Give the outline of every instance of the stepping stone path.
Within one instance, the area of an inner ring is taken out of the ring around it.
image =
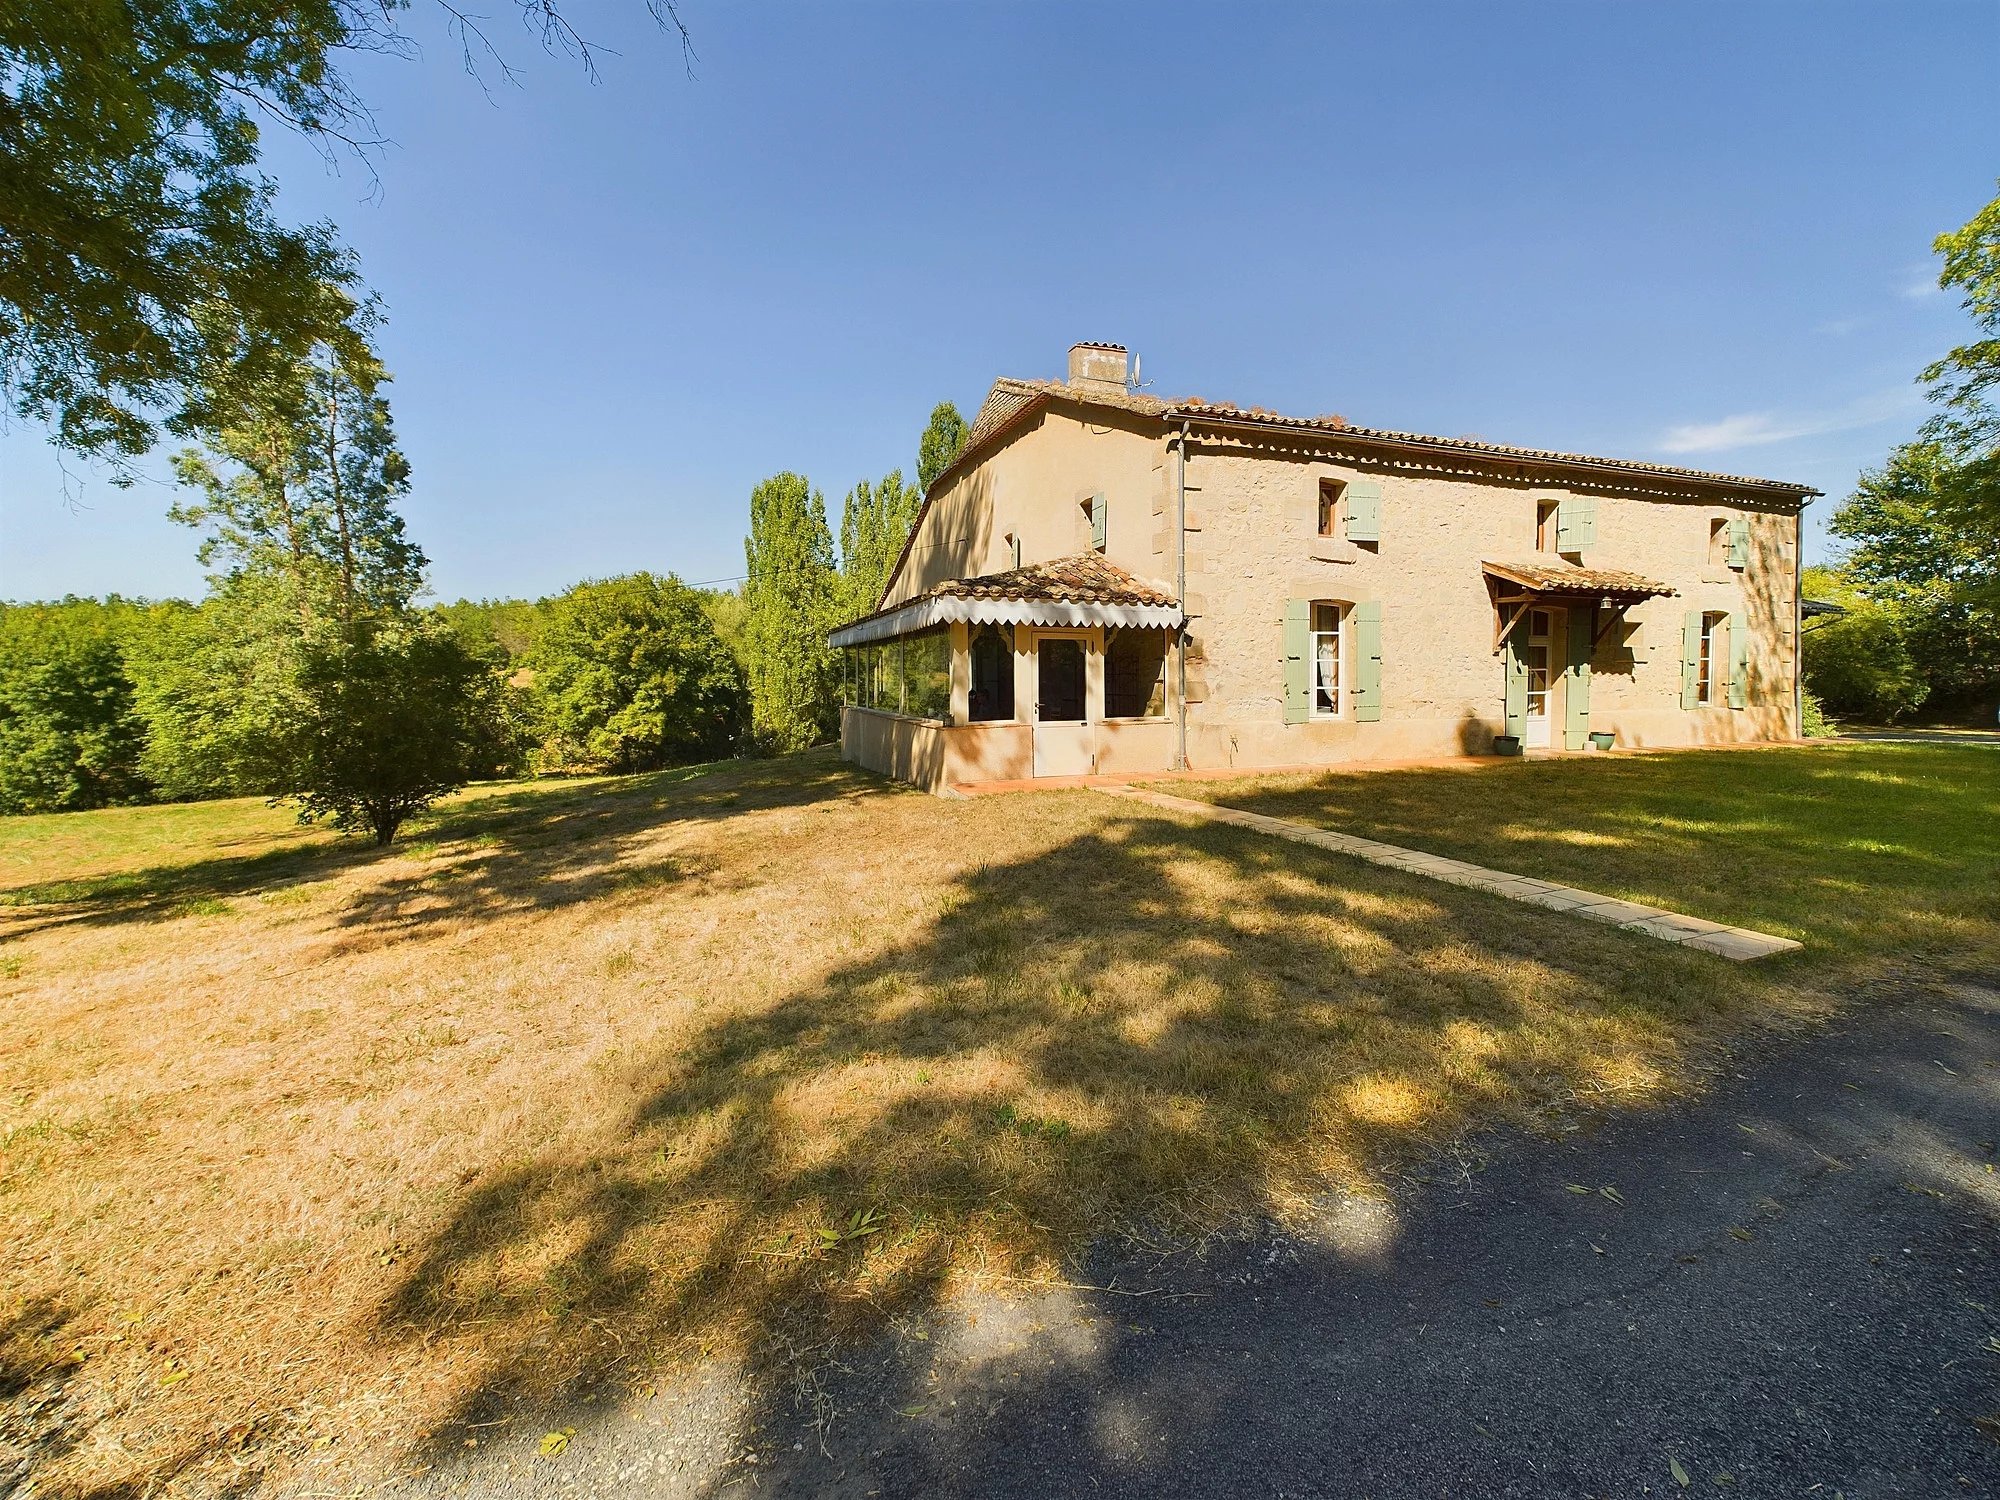
[[[1376,864],[1548,908],[1715,954],[1739,963],[1803,947],[1795,940],[1691,916],[1284,819],[1128,786],[1097,786],[1100,793],[1226,823],[1345,854]]]

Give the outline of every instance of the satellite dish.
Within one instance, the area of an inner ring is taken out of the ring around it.
[[[1136,389],[1142,384],[1140,358],[1135,354],[1132,359],[1130,385]]]

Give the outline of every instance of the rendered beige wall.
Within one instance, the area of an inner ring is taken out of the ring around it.
[[[1153,546],[1156,502],[1168,480],[1164,437],[1137,418],[1098,412],[1062,403],[1037,415],[934,497],[912,542],[908,563],[890,586],[884,605],[896,605],[940,582],[1004,571],[1012,565],[1007,533],[1020,534],[1024,566],[1092,551],[1091,527],[1083,504],[1095,493],[1107,496],[1107,559],[1138,577],[1172,590],[1176,579],[1171,556],[1163,569]]]
[[[842,757],[863,767],[934,792],[956,783],[1024,779],[1032,775],[1032,729],[1027,723],[948,725],[850,705],[843,710],[841,732]]]
[[[1196,769],[1409,759],[1487,752],[1504,719],[1504,660],[1491,649],[1495,618],[1481,563],[1535,560],[1536,501],[1584,494],[1597,498],[1597,541],[1581,562],[1645,574],[1680,591],[1635,607],[1604,638],[1593,661],[1590,728],[1615,732],[1620,746],[1724,744],[1793,737],[1795,514],[1723,489],[1680,497],[1467,473],[1410,473],[1356,453],[1338,459],[1235,445],[1200,434],[1188,461],[1189,764]],[[886,602],[894,605],[938,583],[1008,568],[1007,532],[1020,534],[1025,564],[1089,551],[1090,529],[1081,502],[1096,492],[1107,496],[1107,557],[1139,578],[1172,590],[1176,575],[1175,458],[1161,423],[1059,401],[1025,422],[934,498]],[[1282,722],[1282,617],[1289,598],[1383,604],[1383,719]],[[849,757],[882,770],[906,762],[928,772],[923,784],[1031,775],[1031,734],[1023,725],[956,727],[934,750],[881,748],[879,729],[862,733]],[[1749,708],[1680,708],[1681,622],[1692,609],[1722,611],[1751,630]],[[1320,479],[1374,479],[1382,488],[1382,540],[1375,546],[1316,538]],[[1099,738],[1100,770],[1155,769],[1173,764],[1175,727],[1154,722]],[[1750,517],[1752,561],[1742,572],[1710,563],[1709,521],[1734,514]],[[1017,642],[1017,704],[1025,721],[1034,701],[1031,646]],[[1556,745],[1563,743],[1560,697],[1552,706]],[[961,655],[955,669],[954,708],[963,697]],[[1177,700],[1170,657],[1168,707]]]

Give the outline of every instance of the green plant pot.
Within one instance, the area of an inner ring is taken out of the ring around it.
[[[1512,735],[1501,735],[1494,738],[1493,745],[1494,754],[1505,756],[1518,756],[1522,754],[1523,746],[1521,737]]]
[[[1590,732],[1589,737],[1590,742],[1594,749],[1601,752],[1612,750],[1615,740],[1615,734],[1608,732]]]

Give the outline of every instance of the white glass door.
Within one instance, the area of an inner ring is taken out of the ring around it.
[[[1546,609],[1530,610],[1527,641],[1524,656],[1527,671],[1526,724],[1525,745],[1530,748],[1548,748],[1551,742],[1549,706],[1551,678],[1551,614]]]

